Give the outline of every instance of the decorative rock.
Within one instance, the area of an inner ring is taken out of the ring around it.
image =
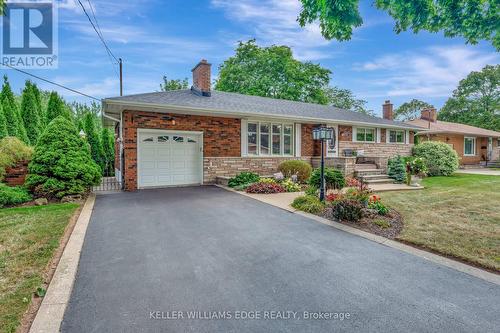
[[[82,200],[82,196],[78,194],[76,195],[70,195],[64,196],[61,200],[62,203],[78,202]]]
[[[39,198],[34,200],[35,205],[39,206],[46,205],[48,204],[48,200],[45,198]]]

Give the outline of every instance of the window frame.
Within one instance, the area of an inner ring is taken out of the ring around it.
[[[246,156],[257,157],[293,157],[295,150],[295,124],[288,122],[284,122],[252,120],[246,120],[246,134],[245,138],[246,142],[246,151],[244,151]],[[279,150],[279,154],[273,153],[273,136],[278,135],[273,130],[273,126],[280,126],[279,141],[280,145]],[[255,153],[249,153],[249,135],[254,133],[256,134],[257,142],[257,148]],[[269,153],[261,153],[261,134],[266,134],[269,138],[268,137],[269,146],[268,144]],[[290,137],[290,153],[285,155],[284,139],[285,135]],[[261,133],[261,125],[269,125],[269,131],[266,133]],[[256,125],[256,132],[249,131],[249,125]],[[285,127],[289,127],[291,130],[291,134],[285,134]]]
[[[377,141],[377,129],[373,127],[356,127],[356,133],[355,138],[356,142],[372,143],[376,143]],[[373,140],[369,141],[366,140],[366,131],[368,130],[372,130],[373,132]],[[358,135],[360,132],[360,130],[364,131],[364,140],[358,140]]]
[[[386,131],[387,139],[387,143],[396,144],[405,144],[406,142],[406,132],[405,130],[391,129],[387,129]],[[391,132],[396,132],[396,141],[391,141]],[[401,142],[397,141],[397,133],[400,132],[402,133],[402,140]]]
[[[464,136],[464,143],[463,152],[463,156],[469,157],[473,157],[477,155],[477,142],[476,137]],[[472,144],[473,152],[472,154],[467,154],[466,151],[466,140],[468,140],[468,139],[472,140],[473,146]]]

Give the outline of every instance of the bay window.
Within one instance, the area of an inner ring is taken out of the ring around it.
[[[476,154],[476,138],[474,137],[464,137],[464,156],[475,156]]]
[[[294,125],[292,124],[269,122],[265,122],[249,121],[247,124],[247,155],[266,156],[272,155],[279,156],[290,156],[293,154],[294,130]]]
[[[390,143],[404,143],[404,131],[402,130],[388,130],[389,133],[388,138]]]
[[[375,142],[376,136],[376,130],[373,128],[356,128],[356,141],[363,142]]]

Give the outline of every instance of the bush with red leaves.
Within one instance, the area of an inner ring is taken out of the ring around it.
[[[269,194],[286,192],[286,189],[282,186],[278,184],[274,183],[262,183],[258,182],[260,183],[255,183],[246,188],[246,192],[249,193]]]

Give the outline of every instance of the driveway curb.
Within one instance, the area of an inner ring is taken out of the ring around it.
[[[313,220],[333,227],[340,230],[368,239],[375,242],[404,252],[420,257],[433,262],[456,270],[473,276],[495,284],[500,286],[500,276],[496,274],[474,267],[452,259],[448,258],[429,252],[386,238],[330,220],[326,219],[322,217],[297,210],[290,206],[287,208],[283,208],[263,199],[220,185],[215,185],[228,191],[233,192],[276,207],[284,210]]]
[[[78,266],[81,251],[87,229],[95,202],[95,194],[91,194],[87,199],[81,212],[71,235],[61,257],[43,300],[29,331],[31,333],[59,332],[66,307],[69,301]]]

